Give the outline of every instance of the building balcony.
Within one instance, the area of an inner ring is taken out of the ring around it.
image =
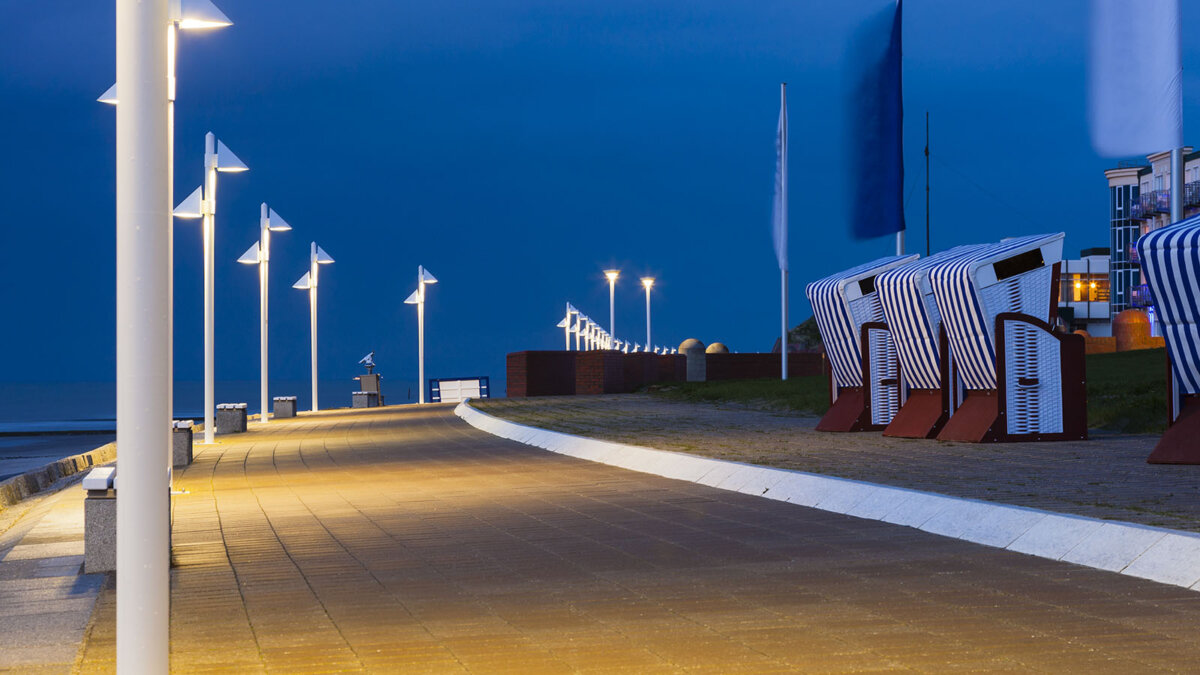
[[[1150,290],[1147,284],[1141,284],[1130,288],[1130,302],[1131,306],[1139,308],[1151,307],[1154,305]]]
[[[1154,201],[1154,209],[1156,213],[1165,214],[1169,214],[1171,210],[1171,194],[1169,190],[1158,190],[1151,193]]]
[[[1186,184],[1184,193],[1185,197],[1185,207],[1195,207],[1200,206],[1200,181],[1194,181]]]
[[[1137,220],[1146,220],[1151,218],[1156,214],[1154,192],[1148,192],[1140,195],[1138,199],[1132,201],[1130,205],[1130,218]]]

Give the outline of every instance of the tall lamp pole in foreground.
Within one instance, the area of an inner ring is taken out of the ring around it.
[[[641,282],[645,289],[646,305],[646,343],[651,344],[651,289],[655,281],[654,277],[642,277]]]
[[[121,490],[117,505],[117,668],[126,673],[166,673],[169,667],[168,644],[169,605],[168,494],[162,453],[170,446],[170,241],[168,49],[162,33],[168,25],[168,0],[116,0],[116,68],[118,81],[123,83],[123,100],[116,111],[116,345],[117,435],[121,448]]]
[[[209,131],[205,138],[204,172],[206,181],[174,209],[174,216],[182,218],[203,218],[204,302],[204,347],[205,353],[204,372],[205,405],[204,444],[214,443],[215,377],[214,350],[215,340],[215,311],[214,307],[215,285],[215,265],[214,261],[216,196],[218,172],[234,173],[247,171],[248,167]]]
[[[425,286],[429,284],[437,283],[437,279],[422,266],[418,266],[418,288],[405,300],[405,304],[417,304],[418,318],[418,351],[419,369],[418,373],[419,381],[419,403],[424,404],[425,400],[424,351],[424,320]]]
[[[311,409],[314,413],[319,410],[318,398],[317,328],[317,297],[319,265],[334,263],[333,259],[313,241],[310,250],[310,269],[294,284],[293,289],[309,290],[310,310],[312,401]]]
[[[271,232],[291,231],[291,226],[263,202],[260,208],[260,240],[255,243],[237,260],[241,264],[257,264],[259,269],[260,308],[260,423],[268,423],[268,280]]]
[[[609,332],[616,336],[615,327],[615,285],[616,281],[619,276],[619,270],[611,269],[604,272],[609,284],[610,296],[610,321]]]

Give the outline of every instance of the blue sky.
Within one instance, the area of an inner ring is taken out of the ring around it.
[[[848,238],[841,98],[846,46],[857,25],[884,4],[878,0],[845,2],[583,1],[452,0],[443,2],[216,0],[236,24],[224,30],[183,35],[179,50],[175,191],[179,200],[201,181],[203,134],[211,129],[252,168],[247,174],[221,176],[217,237],[217,379],[257,377],[257,291],[254,270],[233,262],[257,237],[258,204],[265,200],[296,228],[272,240],[272,377],[301,380],[308,375],[307,299],[289,286],[305,271],[309,241],[315,240],[338,261],[322,272],[320,357],[323,379],[353,376],[358,358],[374,348],[382,372],[393,380],[415,380],[415,310],[403,304],[423,263],[442,281],[428,293],[428,376],[503,375],[505,352],[562,347],[556,324],[567,300],[599,319],[608,315],[603,268],[619,267],[617,334],[642,339],[644,306],[636,276],[655,275],[654,340],[671,345],[691,336],[746,352],[770,349],[778,328],[778,280],[769,231],[779,81],[790,82],[792,318],[808,317],[803,283],[892,250],[890,239],[857,242]],[[923,112],[933,113],[933,248],[1043,231],[1066,231],[1068,252],[1107,243],[1104,169],[1116,163],[1092,152],[1085,124],[1086,3],[1081,0],[980,3],[946,0],[908,0],[904,18],[905,138],[910,250],[923,249]],[[0,380],[108,380],[114,376],[114,114],[94,99],[114,81],[113,4],[43,0],[11,4],[0,32],[1,123],[8,133],[0,192],[5,200],[0,285],[7,330],[0,332]],[[179,380],[201,379],[201,257],[196,221],[180,221],[176,226],[176,373]],[[1200,51],[1186,36],[1200,34],[1200,14],[1184,13],[1185,121],[1195,119]]]

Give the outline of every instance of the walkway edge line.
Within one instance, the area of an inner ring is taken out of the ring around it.
[[[455,414],[473,427],[490,434],[560,454],[642,472],[847,515],[913,527],[931,533],[1044,558],[1062,561],[1200,591],[1200,534],[1119,521],[1104,520],[783,469],[758,466],[577,436],[518,424],[486,414],[470,406],[468,398],[455,408]]]

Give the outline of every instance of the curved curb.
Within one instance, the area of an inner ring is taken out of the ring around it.
[[[810,507],[835,513],[913,527],[931,533],[1008,550],[1184,587],[1200,591],[1200,534],[1123,522],[1090,518],[795,471],[746,464],[587,438],[521,425],[488,415],[469,406],[469,399],[456,406],[455,413],[473,427],[493,435],[565,455],[637,471]]]
[[[9,478],[0,483],[0,511],[52,486],[62,479],[86,470],[94,466],[112,461],[116,458],[116,443],[108,443],[90,451],[53,461],[40,467]]]

